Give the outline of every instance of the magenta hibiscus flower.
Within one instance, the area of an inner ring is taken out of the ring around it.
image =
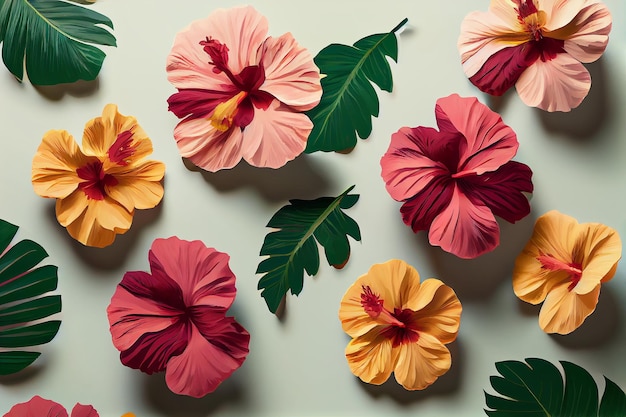
[[[243,158],[253,166],[279,168],[303,152],[313,124],[303,112],[311,109],[319,103],[322,92],[319,72],[309,52],[298,44],[289,32],[277,38],[267,36],[268,21],[250,6],[244,8],[218,9],[205,19],[196,21],[177,35],[167,62],[168,79],[179,91],[168,99],[169,109],[182,120],[175,129],[174,134],[180,153],[201,168],[212,172],[233,167]]]
[[[530,207],[524,192],[532,193],[531,171],[528,166],[511,160],[517,151],[518,143],[516,135],[512,129],[503,123],[501,117],[474,98],[462,98],[455,94],[437,101],[435,112],[439,131],[428,127],[402,128],[392,136],[390,147],[381,160],[382,175],[389,193],[395,200],[403,202],[401,212],[404,222],[415,231],[428,230],[430,243],[462,258],[474,258],[495,248],[499,243],[499,229],[494,214],[512,223],[530,214]]]
[[[115,291],[107,310],[114,345],[121,353],[122,364],[149,374],[166,370],[166,384],[175,393],[199,398],[213,391],[243,363],[248,353],[249,333],[231,317],[227,317],[226,313],[236,296],[235,277],[228,265],[229,256],[206,246],[200,241],[186,241],[173,237],[166,239],[155,239],[149,253],[151,274],[140,271],[127,272]]]
[[[14,405],[3,417],[68,417],[67,411],[62,405],[50,400],[45,399],[39,396],[35,396],[26,402]],[[91,405],[84,405],[77,403],[73,408],[71,412],[71,417],[99,417],[99,415]]]

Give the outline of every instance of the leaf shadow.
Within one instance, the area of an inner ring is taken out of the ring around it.
[[[574,141],[581,142],[592,141],[598,131],[615,116],[610,103],[610,94],[606,70],[604,63],[604,56],[593,63],[587,65],[593,83],[588,95],[578,107],[568,112],[549,112],[539,109],[535,109],[542,124],[548,132],[564,134]]]
[[[505,279],[512,280],[513,265],[517,257],[531,237],[536,218],[532,211],[528,216],[514,224],[498,219],[500,227],[500,245],[493,251],[473,259],[462,259],[429,244],[426,233],[419,233],[422,244],[430,254],[438,278],[454,289],[461,302],[483,300],[492,296]]]
[[[202,175],[203,179],[219,192],[227,192],[246,187],[253,188],[265,199],[270,202],[282,202],[291,199],[303,199],[316,198],[327,193],[332,184],[330,179],[323,172],[307,155],[302,155],[278,169],[262,168],[254,167],[242,160],[238,165],[231,169],[218,171],[214,173],[206,171],[196,166],[186,158],[182,158],[183,163],[187,169],[193,172],[198,172]]]
[[[242,367],[225,381],[213,392],[201,398],[195,398],[176,394],[170,391],[166,384],[164,372],[152,375],[142,374],[143,402],[152,408],[158,410],[161,414],[170,416],[203,417],[211,414],[228,404],[235,404],[239,407],[248,408],[249,398],[242,382],[246,378],[241,375]]]
[[[550,334],[550,338],[563,347],[571,349],[596,349],[605,348],[619,333],[621,329],[620,309],[616,297],[612,292],[612,288],[603,283],[596,309],[590,316],[588,316],[581,326],[568,335]]]
[[[103,248],[99,248],[86,246],[71,237],[63,227],[59,225],[56,217],[55,204],[50,204],[46,209],[48,212],[47,218],[59,229],[59,232],[64,238],[73,251],[77,254],[79,258],[89,265],[96,268],[109,271],[114,270],[124,263],[126,259],[132,251],[130,250],[134,245],[141,233],[143,228],[149,224],[156,222],[163,212],[164,199],[155,208],[146,210],[136,210],[133,219],[131,227],[125,234],[117,235],[114,242],[110,245]]]
[[[366,383],[357,378],[357,380],[362,388],[373,398],[387,397],[391,398],[400,405],[409,405],[413,403],[422,401],[437,396],[454,396],[461,388],[466,358],[459,337],[455,341],[447,345],[450,351],[452,358],[451,368],[443,375],[436,380],[432,385],[421,391],[411,391],[404,389],[392,376],[384,383],[380,385],[374,385]]]
[[[79,98],[91,96],[99,90],[100,84],[98,76],[95,80],[89,81],[80,80],[73,83],[69,83],[46,86],[37,85],[33,85],[37,92],[50,101],[59,101],[67,94]]]
[[[35,362],[35,363],[16,373],[8,375],[4,375],[0,376],[0,385],[9,386],[15,386],[22,385],[28,383],[42,373],[46,369],[47,365],[43,353]]]

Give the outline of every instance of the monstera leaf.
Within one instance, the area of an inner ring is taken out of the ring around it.
[[[81,6],[60,0],[0,0],[0,42],[3,42],[2,51],[3,63],[20,82],[24,79],[24,64],[31,83],[37,85],[50,85],[95,79],[101,68],[105,56],[104,52],[91,44],[116,46],[116,39],[103,25],[113,29],[112,22],[106,16]]]
[[[324,77],[321,81],[323,93],[320,103],[307,113],[314,126],[309,136],[305,152],[310,153],[318,151],[345,151],[354,148],[357,142],[355,130],[362,139],[368,138],[372,130],[371,116],[379,116],[379,101],[371,82],[375,83],[382,90],[391,92],[393,84],[391,70],[387,57],[397,61],[398,47],[395,33],[408,22],[405,19],[389,33],[371,35],[358,41],[352,46],[337,44],[332,44],[322,49],[314,59]]]
[[[275,313],[288,290],[297,296],[303,288],[304,270],[310,276],[315,275],[319,268],[320,260],[316,241],[324,247],[327,260],[334,267],[341,268],[347,263],[350,253],[350,248],[347,235],[360,242],[360,230],[358,224],[351,218],[343,213],[342,209],[352,208],[360,196],[347,194],[355,187],[352,186],[336,198],[325,197],[314,200],[290,200],[290,204],[281,208],[270,220],[267,227],[280,229],[267,234],[259,255],[269,255],[258,266],[256,273],[264,273],[258,284],[258,289],[263,290],[261,294],[271,312]]]
[[[496,396],[485,393],[487,407],[491,410],[485,410],[487,415],[497,417],[520,417],[524,416],[543,417],[626,417],[626,395],[617,385],[605,377],[605,390],[599,405],[598,402],[598,388],[594,380],[586,370],[570,362],[560,361],[564,371],[565,382],[558,369],[551,363],[542,359],[528,358],[525,363],[517,361],[496,362],[496,368],[502,376],[492,376],[490,380],[492,388],[503,397]]]
[[[45,318],[61,311],[61,299],[59,295],[42,295],[55,289],[57,285],[57,267],[48,265],[32,269],[48,256],[45,250],[35,242],[28,240],[23,240],[10,247],[10,243],[17,232],[18,227],[0,219],[0,375],[12,374],[23,369],[32,363],[41,354],[30,350],[26,351],[7,350],[17,348],[30,347],[48,343],[58,332],[60,321],[45,321],[33,324],[31,322]]]

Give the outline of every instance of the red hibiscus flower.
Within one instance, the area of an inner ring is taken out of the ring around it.
[[[524,192],[533,192],[533,186],[531,180],[532,172],[528,166],[511,160],[518,150],[517,136],[512,129],[503,123],[501,117],[474,98],[461,98],[457,94],[437,100],[435,111],[439,131],[428,127],[402,128],[392,136],[390,147],[381,160],[382,174],[387,190],[395,200],[404,202],[401,211],[404,222],[415,231],[428,230],[430,243],[462,258],[474,258],[495,248],[499,243],[499,228],[494,215],[513,223],[529,214],[530,206]]]
[[[200,241],[186,241],[172,237],[154,241],[149,254],[151,274],[140,271],[127,272],[118,286],[107,309],[114,346],[121,351],[122,364],[149,374],[165,370],[167,386],[175,393],[199,398],[213,391],[243,363],[248,353],[249,333],[231,317],[225,315],[234,300],[236,292],[234,275],[228,265],[229,256],[206,246]]]

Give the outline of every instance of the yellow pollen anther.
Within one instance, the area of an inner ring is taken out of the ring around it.
[[[243,91],[228,100],[217,105],[210,119],[212,126],[221,131],[227,131],[232,126],[233,120],[238,111],[238,107],[242,100],[246,97],[247,93]]]
[[[533,13],[523,19],[525,25],[527,30],[532,36],[536,40],[540,40],[543,36],[542,31],[545,24],[547,20],[547,16],[545,12],[540,10],[535,13]]]

